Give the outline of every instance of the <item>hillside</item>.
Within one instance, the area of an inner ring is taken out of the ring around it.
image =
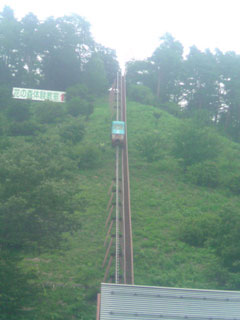
[[[0,50],[0,261],[0,320],[45,320],[95,319],[96,297],[104,272],[101,267],[105,251],[104,247],[106,210],[109,197],[107,192],[114,176],[115,157],[110,138],[111,121],[107,93],[120,69],[115,51],[96,42],[91,34],[90,25],[84,18],[75,14],[62,17],[50,17],[41,22],[32,12],[21,19],[15,18],[13,9],[6,6],[0,14],[1,45]],[[240,57],[236,52],[202,51],[193,45],[185,57],[183,45],[170,34],[166,32],[151,56],[143,60],[133,60],[126,63],[126,83],[128,98],[128,134],[135,275],[135,283],[148,285],[240,290],[240,203],[240,144],[239,79]],[[66,98],[65,103],[57,103],[55,94],[49,92],[43,94],[42,90],[61,90],[61,101]],[[27,100],[12,99],[12,88],[21,95]],[[44,97],[53,101],[37,101]]]
[[[223,239],[228,237],[225,246],[229,245],[228,251],[231,251],[229,238],[229,234],[224,234],[223,225],[219,231],[221,224],[226,222],[223,217],[225,213],[231,226],[231,215],[229,211],[236,217],[236,225],[239,221],[239,196],[229,192],[229,173],[236,174],[238,165],[234,161],[239,153],[239,146],[220,136],[221,147],[214,162],[219,174],[217,186],[208,187],[202,183],[203,187],[192,183],[192,178],[172,154],[174,147],[174,141],[179,133],[179,128],[184,127],[185,119],[179,119],[161,110],[161,116],[158,121],[154,116],[155,108],[129,103],[128,107],[129,111],[128,119],[131,185],[133,220],[133,229],[135,264],[135,280],[137,284],[180,287],[201,288],[236,289],[240,287],[231,277],[226,266],[222,265],[223,256],[216,255],[219,249],[214,243],[214,237]],[[159,150],[159,154],[154,161],[146,161],[148,156],[139,144],[144,143],[146,148],[150,148],[151,137],[157,135],[159,141],[156,146],[155,139],[153,146]],[[211,180],[211,174],[215,176],[216,170],[207,173],[210,180],[206,179],[206,183]]]
[[[229,189],[229,172],[236,175],[239,168],[237,160],[240,154],[239,145],[216,133],[221,142],[221,148],[214,162],[219,171],[218,183],[213,186],[199,185],[193,182],[194,171],[189,175],[190,170],[183,167],[182,162],[173,151],[177,136],[187,120],[183,118],[177,118],[166,111],[128,101],[128,132],[133,236],[135,284],[196,288],[227,289],[239,289],[239,272],[237,260],[232,256],[233,264],[226,264],[224,259],[228,259],[236,238],[231,238],[230,234],[237,236],[239,221],[239,195]],[[23,251],[21,264],[22,270],[35,272],[35,279],[30,281],[41,289],[39,298],[25,312],[25,316],[35,319],[95,319],[96,295],[99,290],[104,272],[101,267],[105,251],[103,244],[106,231],[104,227],[107,214],[106,209],[108,198],[107,191],[111,183],[114,171],[114,151],[111,146],[110,137],[110,114],[108,104],[104,99],[95,103],[95,110],[88,120],[84,120],[85,134],[82,140],[76,143],[62,140],[59,131],[61,127],[73,125],[76,120],[83,121],[79,118],[70,117],[45,125],[45,130],[33,136],[8,137],[9,145],[2,154],[10,154],[11,148],[19,147],[27,145],[31,147],[40,139],[50,141],[55,150],[61,150],[62,171],[66,173],[64,178],[56,169],[55,183],[66,182],[59,188],[68,189],[71,182],[73,197],[70,206],[74,213],[77,229],[64,232],[61,248],[51,248],[39,252],[37,248],[31,252]],[[215,242],[225,238],[225,248],[217,246]],[[79,158],[85,153],[86,160],[79,162]],[[229,223],[224,220],[225,213]],[[229,227],[234,229],[229,234]],[[207,182],[211,181],[211,173]],[[89,146],[89,152],[84,151]]]

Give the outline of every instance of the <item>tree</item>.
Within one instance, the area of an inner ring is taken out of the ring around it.
[[[104,63],[99,53],[93,53],[87,64],[85,65],[84,72],[84,82],[88,88],[91,93],[92,94],[97,96],[102,94],[106,92],[108,85],[107,77],[105,69]]]
[[[39,41],[39,29],[40,23],[36,16],[31,13],[23,18],[20,22],[20,52],[24,66],[24,72],[22,78],[22,85],[25,87],[36,87],[39,85],[40,77],[41,63],[39,59],[39,54],[40,56],[41,49]]]
[[[150,61],[146,60],[141,61],[137,60],[131,60],[133,61],[129,61],[126,65],[126,71],[127,75],[126,79],[128,88],[131,85],[136,85],[140,84],[149,87],[152,91],[152,92],[156,93],[155,86],[155,79],[153,76],[154,68]]]
[[[219,122],[226,132],[232,136],[236,141],[240,141],[240,106],[239,102],[240,96],[240,74],[239,70],[240,66],[240,56],[233,52],[228,52],[224,54],[217,50],[217,57],[219,65],[220,73],[220,77],[222,89],[222,99],[223,103],[219,112]]]
[[[208,111],[208,118],[217,122],[221,105],[221,83],[219,77],[219,72],[218,63],[216,57],[208,50],[202,52],[194,46],[190,48],[189,54],[184,64],[184,83],[183,87],[184,93],[183,95],[184,99],[187,103],[186,108],[188,111],[203,110]]]
[[[181,95],[181,84],[183,56],[183,47],[180,42],[175,40],[172,35],[167,33],[161,38],[161,42],[158,48],[156,48],[151,57],[142,61],[131,61],[127,63],[127,81],[128,85],[133,84],[141,84],[150,88],[160,102],[164,103],[169,102],[179,102]]]
[[[73,15],[71,16],[66,16],[55,20],[52,18],[47,19],[41,26],[40,31],[41,45],[43,49],[41,57],[42,61],[43,79],[41,83],[41,86],[48,88],[59,90],[66,90],[66,88],[80,82],[83,66],[88,60],[94,47],[94,42],[90,33],[90,25],[81,17],[77,15]]]
[[[98,55],[98,57],[102,60],[104,67],[105,72],[109,88],[112,85],[120,68],[117,59],[116,52],[113,50],[100,45],[96,45],[96,51]]]
[[[15,85],[19,84],[23,68],[23,63],[21,57],[19,53],[20,49],[20,26],[19,22],[15,19],[13,10],[9,7],[4,7],[3,12],[0,13],[0,71],[1,69],[0,78],[0,83],[9,85],[10,83]]]
[[[10,84],[15,86],[34,87],[38,87],[51,90],[66,90],[67,88],[76,84],[85,82],[88,87],[97,94],[101,93],[109,87],[119,68],[115,51],[95,43],[90,32],[90,24],[83,18],[75,14],[58,18],[51,17],[41,22],[31,13],[27,15],[19,21],[15,19],[13,10],[6,6],[0,14],[0,72],[0,84]]]
[[[178,102],[179,97],[181,92],[180,80],[180,76],[182,64],[183,56],[183,47],[181,43],[173,38],[172,35],[167,33],[161,39],[161,43],[159,47],[155,50],[149,60],[153,66],[154,70],[153,72],[153,76],[155,80],[155,89],[156,95],[162,102],[166,102],[171,101]]]

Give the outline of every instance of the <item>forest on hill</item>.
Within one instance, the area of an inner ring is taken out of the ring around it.
[[[111,183],[114,170],[114,154],[109,137],[111,122],[107,94],[119,70],[116,52],[95,42],[90,32],[90,24],[81,17],[74,15],[40,21],[32,13],[17,21],[11,8],[5,7],[0,14],[0,259],[0,320],[50,319],[48,320],[95,319],[96,295],[103,277],[101,266],[104,255],[103,243],[105,234],[104,227],[108,197],[107,190]],[[128,103],[128,125],[135,280],[136,284],[198,288],[240,290],[240,245],[239,241],[240,225],[240,144],[240,56],[234,52],[202,51],[193,46],[185,57],[183,45],[167,33],[152,55],[146,60],[128,62],[126,68]],[[59,103],[12,99],[11,92],[13,87],[66,91],[66,103]]]
[[[173,112],[180,112],[179,107],[175,107],[176,104],[181,106],[184,110],[190,114],[198,114],[198,117],[209,123],[214,124],[225,133],[232,137],[235,141],[239,141],[240,123],[239,92],[240,56],[234,52],[228,52],[224,53],[217,49],[214,53],[209,50],[201,51],[195,46],[191,47],[186,57],[184,57],[184,49],[181,43],[173,38],[169,33],[161,38],[161,42],[159,46],[148,59],[141,61],[131,61],[127,63],[127,77],[129,86],[129,93],[132,98],[145,103],[154,104],[160,107],[166,107],[168,104],[168,111]]]

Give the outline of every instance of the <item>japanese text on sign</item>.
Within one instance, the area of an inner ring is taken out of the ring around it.
[[[13,98],[18,99],[26,99],[40,101],[46,101],[46,100],[54,102],[65,102],[65,92],[58,91],[40,90],[35,89],[19,88],[13,88],[12,92]]]

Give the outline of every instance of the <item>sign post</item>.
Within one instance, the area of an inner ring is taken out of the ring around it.
[[[12,93],[13,98],[18,99],[30,100],[39,101],[44,101],[61,102],[61,103],[65,102],[65,92],[58,91],[42,90],[35,89],[19,88],[15,88],[17,87],[13,88]]]

